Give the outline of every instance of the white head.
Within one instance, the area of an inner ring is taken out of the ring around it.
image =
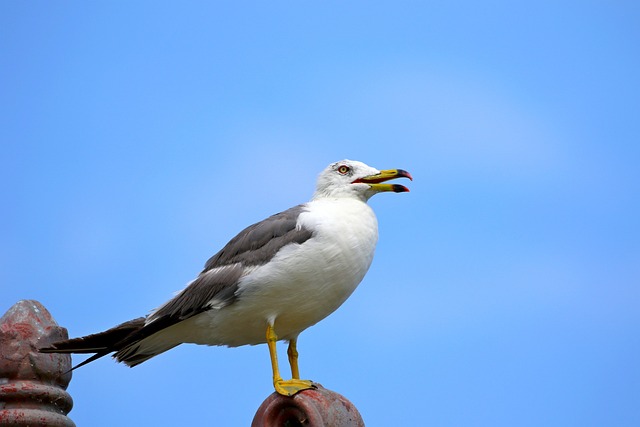
[[[392,184],[383,184],[381,183],[391,179],[403,177],[412,179],[411,175],[407,172],[400,169],[384,170],[379,170],[358,161],[348,160],[347,159],[330,164],[318,177],[316,191],[312,199],[327,198],[354,198],[359,199],[365,202],[376,193],[383,192],[407,192],[410,190],[402,185]]]

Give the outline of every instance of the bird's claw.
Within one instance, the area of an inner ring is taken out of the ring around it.
[[[301,391],[309,389],[316,389],[317,387],[309,380],[292,379],[288,380],[277,380],[274,384],[275,389],[277,393],[286,396],[292,396]]]

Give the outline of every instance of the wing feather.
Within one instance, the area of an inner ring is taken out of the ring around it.
[[[135,319],[103,332],[56,343],[39,351],[46,352],[97,353],[76,367],[81,366],[105,355],[115,351],[114,358],[130,366],[134,366],[176,345],[168,342],[166,348],[152,353],[141,351],[141,341],[173,325],[210,309],[220,309],[236,301],[239,281],[250,269],[267,263],[284,247],[291,244],[302,244],[313,236],[311,231],[297,225],[298,215],[306,210],[304,205],[298,205],[246,228],[237,235],[220,251],[208,260],[199,276],[173,298],[146,317]]]

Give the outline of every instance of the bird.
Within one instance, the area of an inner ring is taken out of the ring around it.
[[[377,218],[367,201],[376,194],[384,192],[409,192],[407,186],[385,183],[396,178],[413,179],[410,173],[402,169],[378,170],[359,161],[343,160],[329,164],[318,176],[315,192],[309,201],[271,216],[244,229],[208,260],[199,275],[168,301],[146,315],[120,324],[103,332],[57,342],[38,350],[44,353],[81,353],[93,355],[73,368],[77,368],[112,353],[115,360],[133,367],[183,343],[233,347],[266,343],[269,350],[274,390],[280,395],[291,396],[303,390],[315,388],[314,381],[301,379],[298,364],[297,340],[300,333],[328,316],[344,303],[363,279],[372,262],[378,238]],[[287,353],[292,379],[283,380],[278,364],[276,346],[277,341],[288,341]]]

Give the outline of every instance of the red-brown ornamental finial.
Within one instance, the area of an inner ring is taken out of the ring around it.
[[[74,422],[65,415],[72,409],[72,398],[65,390],[71,378],[71,357],[66,354],[42,354],[37,351],[39,347],[68,338],[67,330],[59,326],[42,304],[33,300],[23,300],[12,306],[0,320],[0,425],[75,427]]]

